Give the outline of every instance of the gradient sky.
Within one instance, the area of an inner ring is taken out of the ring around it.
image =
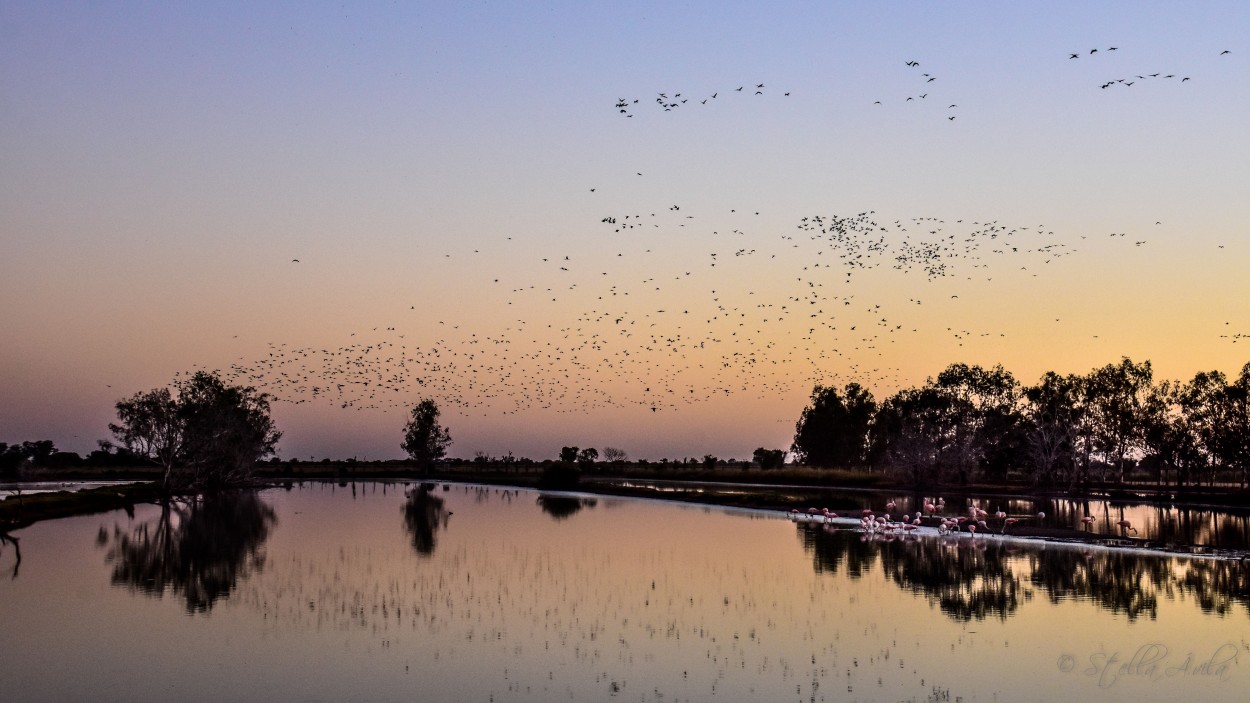
[[[1027,384],[1048,370],[1083,373],[1126,356],[1153,362],[1157,378],[1188,378],[1201,369],[1234,373],[1250,359],[1250,4],[1242,2],[430,3],[108,3],[0,0],[0,441],[52,438],[61,448],[85,453],[107,434],[117,400],[204,367],[274,394],[282,457],[397,458],[407,409],[426,396],[438,400],[455,443],[450,453],[554,457],[562,445],[622,447],[634,458],[693,456],[747,457],[755,447],[786,447],[813,385],[861,381],[881,399],[959,362],[1004,366]],[[837,234],[803,229],[818,218],[844,218]]]

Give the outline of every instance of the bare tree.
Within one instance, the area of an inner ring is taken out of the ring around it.
[[[603,447],[602,454],[604,461],[617,465],[625,463],[628,459],[627,453],[621,449],[613,447]]]

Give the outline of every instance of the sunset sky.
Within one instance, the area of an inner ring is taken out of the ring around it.
[[[1026,385],[1048,370],[1083,373],[1126,356],[1153,362],[1157,380],[1213,369],[1237,373],[1250,354],[1250,2],[409,3],[112,3],[0,0],[0,442],[52,438],[60,448],[85,453],[107,436],[117,400],[204,368],[272,394],[282,458],[397,458],[408,408],[433,397],[455,442],[449,453],[555,457],[562,445],[621,447],[633,458],[748,457],[756,447],[787,447],[813,385],[859,381],[882,399],[957,362],[1004,366]]]

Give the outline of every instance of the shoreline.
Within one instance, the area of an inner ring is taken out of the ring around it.
[[[1078,500],[1082,498],[1054,492],[1030,492],[1014,486],[971,486],[919,491],[891,486],[842,486],[726,480],[725,472],[712,472],[707,478],[639,476],[634,472],[588,475],[572,485],[542,485],[540,473],[442,470],[423,476],[410,471],[309,472],[296,475],[275,475],[267,471],[256,477],[250,488],[283,487],[305,481],[349,483],[356,481],[393,481],[399,483],[464,483],[557,492],[573,492],[606,497],[643,498],[691,504],[789,513],[791,509],[826,503],[836,510],[857,512],[864,506],[850,504],[844,494],[872,497],[939,495],[1014,500]],[[138,481],[79,490],[29,494],[0,501],[0,534],[20,529],[41,521],[118,510],[132,512],[136,504],[161,502],[160,486],[142,474]],[[1161,507],[1250,512],[1240,490],[1219,493],[1228,500],[1210,500],[1213,496],[1204,494],[1199,502],[1123,489],[1084,497],[1089,500]],[[1175,553],[1176,546],[1140,538],[1094,533],[1072,528],[1019,524],[1009,527],[1010,536],[1026,538],[1133,547]],[[79,480],[125,480],[115,471],[110,476],[90,475]],[[926,527],[937,527],[939,518],[925,516],[920,523]],[[1190,551],[1210,551],[1211,547],[1187,546]],[[839,500],[825,498],[831,494],[843,494]],[[63,475],[62,481],[75,480]]]

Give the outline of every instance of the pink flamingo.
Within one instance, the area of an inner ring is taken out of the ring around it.
[[[1116,523],[1123,531],[1130,531],[1134,534],[1137,534],[1137,530],[1132,526],[1130,521],[1126,519],[1123,519]]]

